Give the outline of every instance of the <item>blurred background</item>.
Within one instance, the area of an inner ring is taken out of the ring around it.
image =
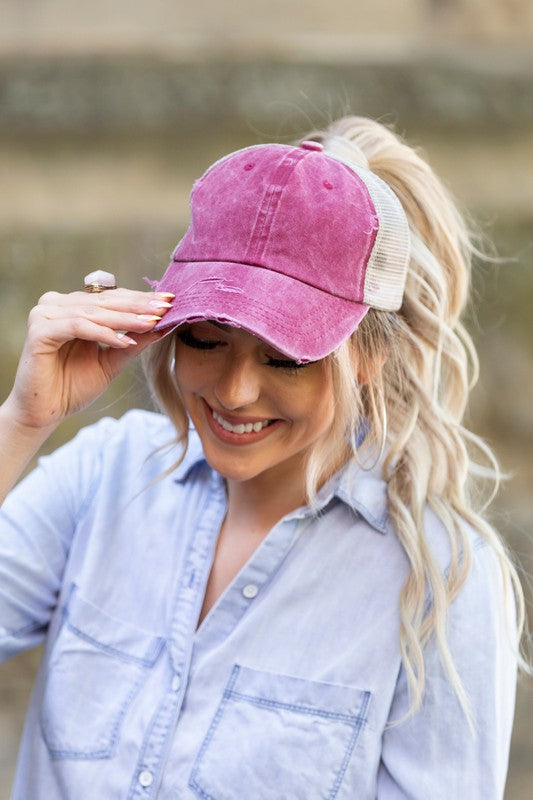
[[[501,263],[475,266],[475,311],[469,312],[469,325],[481,354],[482,372],[469,415],[471,427],[490,441],[511,476],[493,507],[492,519],[518,555],[526,573],[532,573],[533,383],[532,361],[533,245],[533,4],[528,0],[327,0],[198,0],[194,3],[177,0],[0,0],[0,340],[2,344],[0,400],[9,392],[24,334],[27,311],[46,289],[69,291],[80,287],[85,273],[100,267],[115,272],[121,284],[142,289],[142,276],[159,277],[188,222],[187,200],[191,184],[215,158],[235,148],[265,141],[289,141],[343,113],[365,114],[392,124],[422,150],[457,198],[495,244]],[[8,797],[25,707],[39,656],[39,651],[21,656],[0,669],[0,800]],[[506,799],[529,800],[533,791],[533,690],[524,682],[520,685]],[[118,416],[129,407],[149,404],[140,372],[134,367],[91,409],[65,424],[45,447],[48,451],[103,414]]]

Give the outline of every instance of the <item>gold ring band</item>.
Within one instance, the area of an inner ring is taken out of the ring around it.
[[[91,293],[100,293],[107,290],[115,289],[118,287],[115,285],[104,285],[96,283],[91,283],[84,286],[84,291]]]
[[[117,288],[116,283],[116,279],[114,274],[100,269],[97,269],[85,276],[84,281],[84,290],[89,293],[100,293],[104,291]]]

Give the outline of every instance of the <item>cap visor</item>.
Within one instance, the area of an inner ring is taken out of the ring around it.
[[[339,298],[295,279],[262,267],[230,262],[172,262],[160,282],[154,286],[155,291],[173,292],[176,296],[172,306],[154,329],[159,330],[195,321],[212,320],[242,328],[262,339],[290,358],[301,362],[314,361],[324,357],[337,348],[356,328],[368,310],[368,306]]]

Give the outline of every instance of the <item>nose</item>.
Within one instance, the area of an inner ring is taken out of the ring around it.
[[[251,363],[251,359],[244,357],[235,357],[226,361],[224,368],[217,377],[214,389],[214,393],[217,400],[223,408],[233,411],[250,406],[259,399],[261,392],[261,378],[256,364]]]

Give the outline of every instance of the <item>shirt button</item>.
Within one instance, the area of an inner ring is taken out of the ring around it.
[[[181,684],[181,680],[179,676],[180,675],[175,675],[172,680],[171,687],[174,692],[175,692],[179,691]]]
[[[147,770],[143,770],[139,776],[139,783],[144,787],[149,787],[153,782],[153,774]]]
[[[243,587],[242,592],[245,598],[250,599],[255,598],[259,590],[257,585],[253,584],[248,584]]]

